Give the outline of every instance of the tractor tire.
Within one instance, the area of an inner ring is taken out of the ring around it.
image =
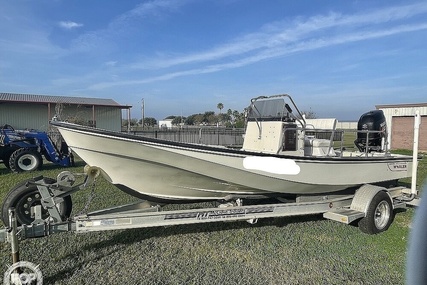
[[[6,168],[10,169],[10,166],[9,161],[11,156],[13,152],[17,150],[17,148],[8,148],[8,150],[4,152],[3,157],[3,162],[6,167]]]
[[[10,165],[9,162],[10,156],[6,155],[3,161],[4,164],[7,169],[10,169]]]
[[[20,183],[10,190],[6,196],[2,205],[1,212],[1,218],[5,226],[9,226],[9,216],[8,209],[12,207],[15,208],[16,217],[18,225],[30,225],[34,221],[35,217],[30,208],[41,204],[41,196],[36,185],[27,183],[30,182],[34,182],[34,179],[29,179]],[[72,209],[72,203],[71,196],[65,196],[63,202],[56,204],[63,220],[65,220],[70,217]],[[46,209],[42,208],[42,219],[48,218],[49,214]],[[44,178],[44,183],[55,183],[56,180],[49,178]]]
[[[9,161],[8,160],[4,160],[3,162],[6,168],[9,169],[10,169]]]
[[[18,172],[31,171],[40,170],[43,164],[43,160],[41,154],[34,150],[30,149],[21,148],[12,153],[10,157],[9,162],[10,169],[14,172]]]

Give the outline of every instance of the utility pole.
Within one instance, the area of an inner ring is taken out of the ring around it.
[[[142,118],[142,130],[144,130],[144,126],[145,112],[145,104],[144,99],[143,97],[141,102]]]
[[[127,118],[128,124],[127,128],[129,134],[131,130],[131,115],[130,108],[128,108],[127,111]]]

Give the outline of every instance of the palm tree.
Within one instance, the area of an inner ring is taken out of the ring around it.
[[[220,115],[221,113],[221,111],[224,107],[223,103],[219,103],[218,102],[217,107],[220,111]]]
[[[223,103],[219,103],[218,102],[217,107],[219,110],[218,122],[217,126],[219,126],[219,122],[221,121],[221,111],[224,107]]]

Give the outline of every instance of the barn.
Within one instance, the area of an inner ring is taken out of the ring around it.
[[[390,149],[413,149],[414,125],[414,120],[415,112],[418,110],[421,116],[421,121],[419,137],[419,151],[427,151],[427,103],[419,103],[417,104],[407,104],[385,105],[376,105],[376,109],[383,111],[385,116],[388,130],[388,140]]]
[[[126,110],[129,115],[131,106],[125,105],[121,105],[111,99],[89,98],[41,95],[6,93],[0,93],[0,125],[8,124],[17,129],[34,129],[48,131],[49,127],[49,122],[56,114],[62,120],[105,129],[117,131],[121,131],[122,110]]]

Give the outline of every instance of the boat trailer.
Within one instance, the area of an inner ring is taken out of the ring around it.
[[[373,185],[364,185],[349,194],[336,194],[312,196],[301,196],[291,201],[277,197],[277,203],[244,204],[244,199],[225,201],[217,207],[181,210],[168,210],[164,211],[160,205],[147,201],[129,204],[77,215],[70,219],[71,203],[70,194],[94,186],[96,179],[103,170],[93,167],[85,167],[85,173],[75,174],[68,171],[63,171],[58,175],[56,180],[39,177],[27,181],[11,191],[7,196],[4,203],[18,206],[7,208],[8,220],[5,221],[6,228],[0,230],[0,242],[7,242],[11,244],[13,266],[6,272],[5,277],[9,282],[15,280],[13,284],[27,284],[18,282],[20,278],[36,280],[41,274],[37,267],[31,263],[19,260],[19,240],[30,238],[42,237],[61,232],[75,232],[79,233],[99,231],[179,225],[225,221],[246,221],[252,224],[263,218],[272,218],[292,216],[322,214],[325,218],[348,224],[357,222],[362,232],[369,234],[376,234],[387,230],[393,220],[394,210],[417,204],[418,200],[412,190],[404,187],[385,188]],[[75,184],[79,177],[84,181]],[[27,199],[22,202],[15,199]],[[24,269],[27,273],[19,273]],[[5,215],[5,208],[1,214]]]
[[[71,218],[64,214],[63,204],[72,193],[92,186],[102,170],[92,167],[85,167],[86,174],[74,174],[68,171],[64,171],[59,174],[56,181],[40,177],[32,179],[26,182],[27,192],[37,190],[41,195],[27,200],[39,198],[39,202],[31,205],[17,203],[22,209],[8,208],[9,221],[5,221],[7,228],[0,230],[0,242],[10,241],[16,230],[16,237],[21,239],[47,236],[55,233],[73,231],[79,233],[97,231],[165,226],[226,221],[246,221],[252,224],[256,223],[258,219],[305,215],[323,214],[323,217],[343,223],[350,224],[357,220],[362,224],[361,230],[368,234],[375,234],[387,230],[392,220],[393,210],[416,204],[418,200],[409,188],[401,187],[386,188],[378,186],[366,184],[357,189],[351,194],[333,194],[312,196],[300,196],[293,200],[277,198],[277,203],[253,204],[244,205],[245,199],[226,201],[217,207],[182,210],[170,210],[164,211],[160,205],[147,201],[143,201],[96,211],[85,214],[77,215]],[[84,181],[76,185],[72,185],[76,180],[76,176],[84,176]],[[28,224],[21,223],[26,218],[25,214],[31,215],[32,222]],[[4,202],[8,203],[9,194]]]

